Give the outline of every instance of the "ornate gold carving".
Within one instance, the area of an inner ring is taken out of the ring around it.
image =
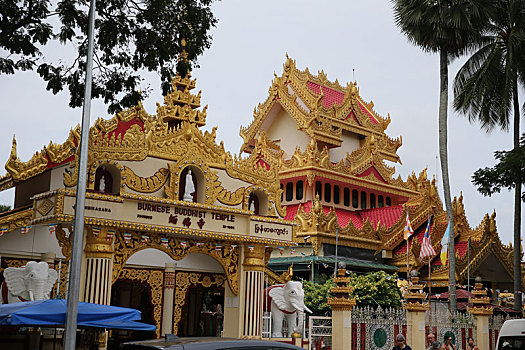
[[[186,302],[187,298],[187,291],[190,286],[194,286],[201,285],[207,288],[213,285],[217,287],[224,287],[225,277],[221,274],[216,274],[192,273],[181,271],[176,271],[176,283],[173,318],[173,334],[177,334],[178,332],[179,323],[182,317],[182,308]]]
[[[168,179],[169,173],[168,169],[162,168],[160,169],[151,176],[146,178],[136,175],[130,168],[123,166],[124,169],[122,173],[122,183],[132,190],[143,193],[150,193],[155,192],[161,189],[164,185]]]
[[[201,241],[187,239],[170,236],[164,236],[153,233],[147,233],[149,238],[147,244],[141,241],[141,233],[130,231],[132,235],[128,241],[124,240],[123,232],[119,230],[115,236],[113,268],[113,281],[117,280],[124,265],[130,256],[139,251],[148,248],[154,248],[162,251],[168,254],[173,260],[180,260],[189,254],[194,253],[200,253],[208,255],[212,257],[218,261],[224,269],[228,282],[233,293],[237,296],[239,287],[239,274],[238,270],[239,248],[235,248],[226,242],[213,240]],[[168,240],[167,247],[162,244],[161,237]],[[217,245],[222,245],[222,251],[216,249]],[[186,242],[184,246],[180,244],[180,240]]]
[[[46,216],[51,210],[54,206],[54,202],[53,202],[47,198],[44,198],[38,205],[36,209],[42,216]]]
[[[36,152],[29,161],[24,163],[18,158],[17,153],[17,146],[15,136],[13,136],[12,149],[8,160],[5,167],[8,172],[12,177],[14,181],[21,181],[38,174],[42,172],[46,169],[48,161],[45,155],[45,150],[40,152]]]
[[[33,209],[29,208],[21,211],[11,213],[4,216],[0,217],[0,228],[4,229],[7,228],[7,232],[12,231],[25,226],[29,225],[33,216]]]
[[[151,294],[151,304],[153,308],[153,314],[157,329],[156,332],[156,338],[160,337],[162,315],[163,275],[163,271],[159,270],[147,269],[123,268],[120,274],[120,278],[145,283],[150,287],[149,290]]]
[[[207,105],[204,107],[202,111],[196,109],[200,107],[201,91],[196,95],[191,94],[190,90],[194,89],[196,80],[191,78],[189,73],[183,78],[178,75],[171,81],[172,91],[167,94],[164,98],[164,107],[157,103],[157,114],[162,121],[167,122],[172,120],[185,121],[193,123],[199,126],[205,126]]]
[[[0,191],[4,191],[13,187],[14,187],[14,181],[11,175],[12,174],[7,173],[7,174],[1,177],[0,178]]]
[[[100,258],[113,259],[113,246],[112,248],[113,237],[108,234],[108,227],[98,227],[98,232],[94,231],[94,226],[85,225],[86,233],[86,245],[84,249],[87,258]]]
[[[256,270],[263,271],[265,266],[265,246],[260,244],[254,244],[250,245],[245,243],[244,246],[244,258],[243,265],[246,270]]]

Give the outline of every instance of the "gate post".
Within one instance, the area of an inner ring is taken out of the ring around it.
[[[332,350],[350,350],[352,345],[351,322],[351,313],[352,307],[356,305],[355,299],[350,299],[350,294],[354,289],[347,284],[350,282],[350,278],[345,277],[346,271],[346,264],[343,262],[339,262],[338,277],[334,278],[336,286],[332,288],[333,298],[328,298],[328,303],[332,309]]]
[[[422,289],[424,288],[424,284],[418,283],[419,281],[418,272],[414,270],[410,272],[411,277],[411,281],[404,294],[405,300],[406,298],[404,305],[407,312],[407,344],[414,349],[425,349],[426,347],[425,341],[426,337],[425,332],[425,316],[426,312],[429,308],[429,304],[425,302],[426,296]]]
[[[490,299],[487,295],[487,292],[482,288],[481,277],[476,277],[475,289],[471,292],[470,303],[473,306],[468,309],[475,316],[474,323],[476,329],[475,333],[476,337],[475,341],[479,348],[488,349],[490,348],[489,331],[489,318],[493,312],[492,308],[487,304],[490,304]]]

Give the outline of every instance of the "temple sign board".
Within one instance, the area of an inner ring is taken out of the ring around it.
[[[186,203],[178,201],[153,201],[146,197],[126,196],[125,198],[119,197],[91,198],[87,196],[85,204],[85,216],[86,220],[94,219],[99,220],[99,224],[105,224],[118,218],[119,222],[135,225],[140,225],[147,230],[148,227],[164,227],[185,230],[189,234],[205,231],[209,232],[291,242],[292,241],[293,223],[285,220],[254,216],[248,211],[233,208],[228,209],[195,203]],[[49,201],[55,203],[59,202],[64,203],[55,212],[57,218],[72,218],[74,214],[75,197],[70,195],[58,195],[64,199],[58,201],[50,197],[43,199],[36,199],[36,206],[39,207],[39,201]],[[47,219],[36,214],[34,218],[35,223],[43,219]]]

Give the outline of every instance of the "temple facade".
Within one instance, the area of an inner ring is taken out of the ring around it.
[[[419,260],[420,246],[427,223],[431,216],[431,240],[437,253],[448,222],[434,179],[428,179],[426,169],[405,179],[395,175],[394,163],[402,163],[396,151],[402,146],[402,137],[391,138],[385,132],[392,119],[374,112],[374,103],[362,100],[356,82],[345,85],[328,81],[323,71],[316,75],[297,69],[295,61],[287,57],[282,74],[272,81],[267,99],[256,107],[252,123],[240,130],[243,143],[240,156],[231,155],[216,139],[215,128],[210,131],[200,130],[206,123],[206,107],[200,108],[201,93],[194,94],[195,79],[177,76],[172,82],[171,90],[152,116],[140,104],[109,119],[98,119],[90,130],[81,289],[81,299],[88,302],[138,308],[143,312],[144,320],[157,326],[156,336],[172,333],[184,336],[217,335],[254,338],[262,336],[263,285],[284,282],[292,276],[287,272],[292,264],[294,278],[317,279],[321,274],[331,275],[336,257],[345,262],[348,269],[358,272],[381,270],[406,274],[407,259],[411,269],[419,270],[423,281],[428,277],[428,265]],[[0,190],[15,189],[13,209],[0,214],[0,244],[1,268],[20,266],[31,260],[45,260],[60,274],[52,296],[66,297],[78,165],[80,130],[77,125],[61,145],[51,142],[26,162],[18,158],[14,138],[11,154],[5,166],[7,173],[0,180]],[[468,224],[461,195],[453,200],[458,283],[467,284],[467,243],[470,239],[470,278],[480,275],[491,288],[512,289],[512,247],[501,244],[496,228],[495,213],[488,215],[474,229]],[[448,286],[448,267],[437,257],[431,262],[432,286]],[[402,235],[407,214],[416,232],[407,244]]]
[[[428,220],[432,217],[430,230],[433,248],[439,253],[448,221],[434,179],[428,179],[425,168],[417,176],[414,172],[405,180],[395,176],[394,164],[402,162],[396,151],[402,146],[402,137],[391,138],[385,132],[392,119],[389,115],[385,118],[374,111],[374,103],[364,101],[355,82],[342,86],[338,81],[330,82],[322,70],[316,75],[298,69],[294,60],[287,58],[282,74],[275,77],[269,89],[269,97],[255,109],[253,121],[247,127],[241,127],[240,134],[244,142],[241,150],[255,158],[268,169],[278,169],[282,191],[282,206],[286,208],[286,219],[297,222],[295,240],[300,247],[273,252],[269,266],[278,271],[283,271],[293,262],[295,272],[305,278],[314,279],[321,274],[333,274],[335,255],[354,271],[363,272],[377,270],[396,272],[402,277],[406,276],[407,258],[409,268],[418,270],[423,281],[428,279],[428,265],[419,260],[421,244]],[[465,214],[462,194],[453,200],[458,284],[467,284],[468,271],[473,284],[474,276],[482,276],[488,288],[512,290],[512,246],[502,244],[496,229],[495,213],[489,214],[474,228],[470,226]],[[448,286],[448,265],[444,266],[438,256],[431,263],[432,286]],[[415,233],[406,245],[403,233],[408,214]],[[468,266],[468,254],[470,258],[470,272]]]

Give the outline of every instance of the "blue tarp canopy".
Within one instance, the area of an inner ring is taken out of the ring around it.
[[[67,300],[63,299],[51,299],[47,300],[31,301],[0,305],[0,325],[55,326],[62,326],[66,323],[67,304]],[[157,330],[155,326],[138,322],[141,318],[141,312],[135,309],[79,302],[78,309],[77,322],[78,326],[140,330],[145,330],[152,331]]]

